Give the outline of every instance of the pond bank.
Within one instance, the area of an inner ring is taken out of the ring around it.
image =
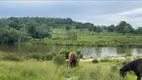
[[[98,58],[84,58],[79,60],[79,61],[84,62],[90,62],[94,60],[92,59],[95,59],[99,61],[103,60],[107,60],[105,59],[113,61],[114,60],[124,60],[122,61],[126,60],[130,60],[131,61],[138,58],[142,58],[142,56],[121,56],[119,57],[110,57]]]

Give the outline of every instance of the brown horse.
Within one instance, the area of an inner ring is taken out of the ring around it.
[[[142,59],[139,59],[132,61],[123,66],[120,70],[120,75],[123,77],[127,76],[126,75],[127,70],[128,71],[132,71],[130,70],[134,71],[137,76],[137,80],[141,80],[142,74]]]
[[[69,67],[73,67],[77,66],[77,54],[73,52],[72,51],[69,55],[68,64]]]

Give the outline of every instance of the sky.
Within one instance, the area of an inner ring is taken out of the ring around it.
[[[17,0],[13,1],[14,0],[3,0],[5,1],[0,1],[0,18],[5,18],[13,16],[16,17],[37,17],[35,16],[44,17],[53,17],[66,18],[68,17],[75,21],[82,22],[84,23],[87,22],[93,23],[95,25],[109,25],[113,24],[115,25],[119,24],[120,21],[125,21],[131,24],[134,28],[141,27],[142,27],[142,1],[138,0],[124,0],[126,1],[121,0],[117,1],[111,0],[77,0],[79,1],[71,0],[48,0],[47,1],[43,0],[37,1],[39,0],[19,0],[21,1]]]

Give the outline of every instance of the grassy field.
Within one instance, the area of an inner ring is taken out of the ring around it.
[[[111,47],[120,46],[127,46],[131,47],[129,46],[141,47],[142,45],[142,37],[141,35],[127,34],[124,35],[119,33],[109,33],[105,31],[99,34],[94,32],[89,32],[86,28],[86,30],[81,31],[77,29],[72,29],[68,31],[64,29],[53,29],[52,35],[52,39],[46,38],[40,40],[36,39],[35,39],[31,41],[32,43],[45,44],[47,45],[48,44],[66,45],[70,45],[83,46],[87,45],[88,46],[113,46]]]
[[[74,68],[68,68],[65,63],[65,65],[59,66],[55,65],[52,61],[39,61],[31,60],[28,60],[20,62],[8,61],[1,61],[0,64],[0,80],[136,80],[136,76],[132,73],[130,74],[129,72],[128,75],[127,74],[126,78],[122,79],[119,75],[119,70],[121,66],[121,63],[111,62],[92,63],[90,62],[80,62],[78,67]]]

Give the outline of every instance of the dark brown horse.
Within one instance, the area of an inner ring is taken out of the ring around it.
[[[120,70],[120,74],[123,78],[124,76],[125,78],[127,71],[134,71],[137,76],[137,80],[141,80],[142,74],[142,59],[138,59],[133,61],[132,61],[123,66]]]
[[[69,55],[68,62],[68,66],[71,67],[75,67],[77,64],[77,54],[73,52],[72,51]]]

